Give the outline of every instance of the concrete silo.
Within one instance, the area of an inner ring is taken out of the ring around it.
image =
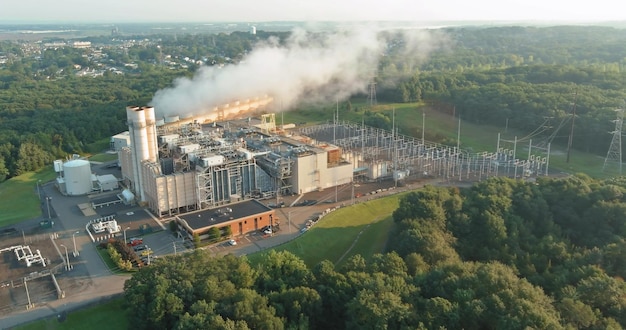
[[[93,190],[91,170],[89,161],[77,159],[69,161],[63,164],[63,168],[65,187],[66,194],[72,196],[87,194]]]

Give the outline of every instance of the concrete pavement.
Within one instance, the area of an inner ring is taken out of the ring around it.
[[[72,234],[78,231],[80,233],[75,235],[77,249],[81,255],[75,257],[70,253],[70,262],[73,267],[72,270],[56,275],[60,282],[72,283],[71,286],[61,287],[65,292],[65,298],[47,302],[42,305],[36,304],[34,308],[1,316],[0,321],[2,329],[6,329],[35,320],[54,316],[64,312],[69,312],[90,304],[121,294],[125,280],[130,276],[113,275],[96,251],[96,245],[92,243],[85,231],[84,225],[85,219],[80,212],[71,208],[83,198],[87,201],[87,197],[73,197],[69,198],[61,195],[49,184],[40,186],[43,194],[52,198],[48,200],[53,214],[59,217],[53,219],[55,232],[59,233],[57,244],[63,244],[73,251],[73,241]],[[57,213],[53,210],[62,210]],[[64,281],[68,278],[72,281]]]

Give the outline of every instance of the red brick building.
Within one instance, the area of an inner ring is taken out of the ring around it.
[[[247,233],[255,231],[269,225],[274,226],[278,225],[278,219],[275,214],[275,210],[270,208],[256,200],[249,200],[238,203],[230,204],[217,208],[203,210],[176,216],[176,221],[181,229],[186,232],[190,239],[196,234],[202,239],[208,238],[207,234],[210,228],[216,227],[220,229],[223,236],[226,231],[225,227],[229,227],[233,236],[241,236]]]

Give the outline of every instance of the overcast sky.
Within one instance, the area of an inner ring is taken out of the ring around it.
[[[626,3],[619,0],[596,0],[592,1],[562,0],[367,0],[311,0],[307,1],[295,0],[0,0],[0,23],[31,22],[201,22],[236,21],[248,22],[269,21],[390,21],[397,20],[423,22],[462,20],[510,21],[527,20],[562,22],[567,21],[591,21],[626,20]]]

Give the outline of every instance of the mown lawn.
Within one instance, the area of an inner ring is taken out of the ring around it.
[[[89,161],[100,162],[105,162],[114,160],[118,158],[118,155],[115,153],[100,153],[89,157]]]
[[[77,330],[88,329],[92,330],[121,329],[129,329],[130,325],[125,307],[123,298],[119,297],[111,300],[107,302],[83,309],[65,314],[65,318],[61,323],[57,316],[26,324],[15,328],[21,330],[37,330],[41,329],[52,330]]]
[[[0,227],[14,224],[27,219],[35,218],[41,215],[41,210],[37,187],[38,183],[43,184],[52,180],[57,176],[51,165],[45,169],[38,172],[30,172],[10,179],[0,184]]]
[[[352,255],[361,254],[367,261],[373,254],[383,252],[389,233],[389,229],[392,225],[391,213],[397,208],[401,194],[383,198],[342,208],[327,215],[300,237],[295,240],[274,249],[278,251],[288,251],[299,256],[310,268],[324,260],[329,260],[334,263],[342,263]],[[253,264],[260,261],[268,251],[264,251],[247,256]]]

